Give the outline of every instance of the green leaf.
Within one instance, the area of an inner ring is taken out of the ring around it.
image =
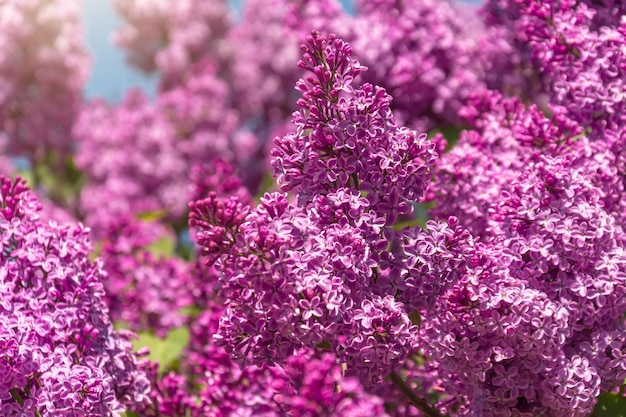
[[[149,222],[162,220],[163,219],[168,216],[168,211],[164,209],[159,209],[161,210],[157,210],[149,212],[140,213],[135,216],[138,220],[141,220]]]
[[[328,342],[324,341],[316,345],[317,348],[326,351],[331,351],[331,346]]]
[[[265,173],[262,180],[261,184],[257,193],[254,197],[254,201],[258,204],[263,196],[268,192],[276,188],[276,183],[274,178],[270,170]]]
[[[621,396],[617,394],[611,393],[605,393],[599,397],[599,399],[594,409],[593,416],[598,417],[626,417],[626,397]]]
[[[172,367],[187,345],[189,341],[189,330],[185,327],[181,327],[170,331],[165,338],[159,338],[147,332],[143,332],[138,334],[139,339],[132,342],[135,351],[147,346],[150,350],[149,359],[159,363],[158,372],[161,374]]]
[[[421,326],[421,314],[416,309],[409,317],[411,321],[411,322],[419,327]]]
[[[33,172],[30,170],[18,170],[16,174],[22,178],[22,179],[26,180],[28,186],[32,189],[34,189],[34,183]]]
[[[203,309],[196,305],[194,305],[190,306],[184,307],[179,310],[179,314],[185,316],[195,318],[199,316],[202,313]]]
[[[89,259],[92,263],[95,259],[99,257],[102,252],[103,247],[103,243],[101,241],[97,241],[93,246],[92,251],[89,255]]]
[[[150,252],[158,257],[168,258],[174,255],[176,248],[176,241],[170,237],[165,236],[160,238],[156,241],[148,245],[147,245],[146,249]]]
[[[415,219],[411,220],[397,223],[392,226],[392,229],[399,231],[403,230],[406,228],[417,226],[421,227],[421,228],[425,229],[426,227],[425,221],[422,219]]]
[[[440,133],[444,136],[448,144],[445,151],[449,151],[457,143],[459,138],[462,131],[466,129],[465,127],[453,126],[445,126],[441,128],[435,128],[431,130],[427,134],[427,138],[431,139],[435,136]]]

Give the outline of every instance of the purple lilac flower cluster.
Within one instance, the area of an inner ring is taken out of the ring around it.
[[[397,120],[423,130],[431,127],[458,123],[457,111],[463,101],[472,91],[485,89],[485,82],[490,76],[485,71],[487,61],[502,51],[501,45],[494,47],[489,42],[482,42],[479,20],[472,9],[458,7],[451,2],[429,1],[356,1],[354,16],[349,15],[336,0],[295,1],[275,0],[270,2],[251,0],[244,4],[242,21],[233,27],[228,39],[239,47],[232,56],[229,69],[236,92],[235,96],[244,114],[264,114],[266,118],[275,122],[289,115],[294,110],[291,86],[303,75],[293,65],[299,54],[298,46],[312,29],[336,33],[351,43],[359,60],[371,68],[364,80],[383,87],[395,98],[394,109]],[[485,54],[479,48],[485,44],[492,49],[493,54]]]
[[[382,88],[366,84],[355,86],[353,81],[363,69],[353,57],[350,46],[333,35],[326,37],[314,32],[303,47],[304,56],[299,65],[311,74],[297,84],[304,97],[297,102],[301,110],[293,114],[297,132],[277,139],[274,151],[277,180],[283,191],[294,190],[298,197],[298,206],[292,205],[283,193],[266,194],[255,209],[243,204],[234,197],[219,200],[215,195],[191,204],[190,225],[197,230],[197,241],[210,262],[214,262],[219,275],[221,296],[226,299],[226,307],[215,340],[242,364],[285,364],[290,356],[303,347],[328,346],[340,362],[347,364],[347,375],[356,375],[371,388],[404,362],[416,346],[418,329],[408,316],[412,312],[430,305],[427,300],[440,293],[457,279],[471,245],[468,233],[450,223],[432,223],[429,233],[414,228],[406,231],[405,240],[391,228],[399,214],[412,213],[410,202],[421,199],[430,175],[429,170],[437,156],[434,143],[408,129],[396,127],[390,108],[390,98]],[[399,299],[407,301],[412,309],[408,311]]]
[[[486,3],[485,10],[489,22],[495,27],[506,28],[506,35],[527,67],[532,64],[535,74],[542,79],[543,87],[551,103],[562,105],[571,113],[571,117],[601,138],[605,129],[614,129],[623,122],[624,104],[624,60],[626,44],[626,22],[623,18],[626,8],[621,2],[603,1],[554,1],[538,2],[530,0],[510,1],[494,0]]]
[[[48,150],[67,155],[71,150],[71,127],[81,102],[81,91],[88,75],[89,59],[81,38],[82,29],[79,20],[79,2],[75,0],[38,0],[34,1],[2,0],[0,6],[0,135],[3,153],[25,157],[32,162],[41,161]]]
[[[588,416],[600,395],[622,385],[626,373],[624,328],[626,259],[623,223],[624,215],[623,136],[619,91],[623,38],[617,30],[593,22],[595,12],[583,3],[570,7],[552,3],[518,2],[508,11],[515,14],[516,28],[526,34],[532,63],[544,78],[549,105],[540,108],[492,93],[477,98],[461,112],[476,130],[464,133],[457,146],[441,158],[435,176],[436,208],[431,212],[437,219],[457,214],[459,221],[481,239],[470,267],[437,303],[434,316],[424,318],[423,335],[425,349],[448,378],[451,372],[458,376],[443,381],[447,394],[462,398],[458,415],[557,416]],[[614,65],[612,74],[602,72]],[[610,25],[610,19],[604,18],[603,25]]]
[[[0,416],[227,417],[249,415],[286,416],[615,417],[610,408],[626,404],[626,234],[626,134],[624,114],[626,35],[626,3],[612,0],[489,0],[479,9],[436,0],[356,0],[351,15],[335,0],[246,0],[240,22],[232,21],[226,1],[112,1],[129,24],[113,35],[132,65],[159,76],[159,91],[154,100],[134,90],[119,104],[80,101],[87,60],[80,38],[77,3],[54,0],[0,0],[0,170],[10,174],[14,156],[25,156],[30,164],[18,164],[42,198],[36,199],[20,180],[0,179]],[[276,185],[262,175],[271,154]],[[142,333],[133,344],[131,331],[115,331],[111,322]]]
[[[207,65],[190,76],[186,83],[159,96],[157,103],[150,103],[143,93],[136,91],[129,92],[121,105],[112,107],[100,101],[93,102],[84,109],[74,128],[74,135],[80,145],[76,160],[76,165],[88,175],[89,181],[81,195],[81,208],[86,217],[86,223],[99,233],[120,215],[128,215],[166,210],[166,216],[178,220],[185,214],[186,204],[194,191],[189,179],[189,168],[195,165],[210,165],[216,157],[241,166],[255,153],[256,139],[250,133],[238,129],[239,119],[237,113],[227,107],[228,87],[215,76],[215,66]]]
[[[106,291],[105,301],[109,307],[111,319],[127,323],[133,331],[150,331],[162,337],[171,329],[181,326],[184,322],[183,308],[190,306],[192,302],[190,286],[191,282],[189,267],[181,258],[164,258],[165,254],[161,255],[150,250],[150,245],[158,243],[160,239],[173,240],[172,236],[160,232],[154,223],[142,222],[126,217],[120,217],[116,222],[110,225],[107,234],[103,237],[99,253],[107,273],[103,283]]]
[[[469,397],[468,414],[499,415],[499,407],[504,404],[512,415],[584,416],[590,412],[600,392],[610,390],[622,383],[626,373],[622,352],[625,348],[623,315],[626,260],[624,232],[619,218],[605,208],[601,197],[604,192],[595,185],[595,163],[588,164],[586,139],[580,139],[563,155],[548,155],[533,151],[527,166],[500,188],[502,199],[490,205],[487,211],[493,213],[491,233],[479,247],[472,268],[437,304],[437,312],[425,321],[425,339],[444,370],[459,372],[461,381],[446,391],[452,394],[455,389]]]
[[[114,330],[104,303],[103,272],[101,262],[89,262],[90,243],[87,230],[81,226],[61,226],[53,222],[43,223],[38,218],[39,203],[20,179],[12,181],[2,177],[0,181],[0,223],[2,246],[0,274],[0,368],[2,375],[0,382],[0,413],[4,416],[71,416],[86,415],[113,416],[130,406],[141,408],[149,399],[149,383],[141,364],[131,352],[130,333]]]
[[[284,367],[257,366],[251,365],[241,368],[233,362],[226,351],[212,342],[212,335],[216,332],[223,307],[211,301],[191,326],[191,342],[183,355],[182,369],[185,374],[170,372],[162,376],[153,373],[152,405],[138,414],[148,417],[157,416],[224,417],[237,415],[292,416],[330,417],[340,415],[350,417],[377,415],[386,416],[381,399],[364,391],[360,383],[354,378],[343,376],[342,368],[329,353],[316,353],[310,350],[300,350],[290,357]]]
[[[128,63],[147,73],[159,70],[161,88],[166,89],[172,88],[184,78],[185,74],[196,64],[208,56],[217,57],[220,52],[220,45],[230,26],[230,13],[227,2],[223,0],[205,1],[179,0],[173,3],[166,1],[112,0],[115,9],[129,24],[116,30],[113,38],[115,43],[126,50]]]

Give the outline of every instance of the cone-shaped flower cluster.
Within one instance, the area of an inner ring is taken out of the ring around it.
[[[298,102],[300,110],[293,114],[297,132],[275,140],[274,163],[278,182],[284,191],[293,190],[298,198],[298,206],[292,205],[285,193],[266,194],[257,207],[251,209],[233,197],[222,201],[214,195],[191,204],[190,225],[197,229],[197,240],[219,273],[220,290],[227,303],[215,340],[240,363],[285,364],[289,357],[303,347],[327,346],[347,368],[347,375],[356,375],[369,386],[378,382],[405,361],[416,345],[418,328],[408,316],[417,309],[430,307],[429,300],[456,281],[472,249],[467,232],[453,225],[432,222],[429,232],[410,228],[404,237],[391,228],[400,214],[412,214],[411,201],[420,201],[430,178],[430,169],[436,159],[435,144],[410,129],[396,127],[390,108],[391,99],[382,88],[366,84],[358,86],[355,80],[363,69],[353,57],[349,45],[332,35],[326,37],[314,32],[302,47],[304,54],[300,66],[309,72],[308,78],[298,81],[297,87],[303,96]],[[400,300],[410,303],[409,310]]]

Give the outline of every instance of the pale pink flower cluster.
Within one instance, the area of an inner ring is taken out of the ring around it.
[[[0,134],[5,152],[15,155],[25,156],[34,161],[41,160],[50,148],[62,154],[69,151],[71,144],[69,132],[82,98],[82,89],[88,75],[90,60],[83,43],[79,0],[0,0]]]
[[[114,33],[113,40],[117,45],[127,50],[128,63],[147,73],[157,70],[162,78],[162,85],[174,84],[189,68],[203,57],[210,56],[218,52],[219,43],[230,26],[230,19],[227,1],[223,0],[200,1],[188,0],[113,0],[114,9],[129,23]]]

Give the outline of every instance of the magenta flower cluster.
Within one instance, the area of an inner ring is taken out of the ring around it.
[[[80,108],[82,89],[88,75],[90,61],[82,40],[79,2],[75,0],[55,0],[39,1],[1,0],[0,5],[0,137],[3,153],[16,154],[26,157],[33,162],[43,160],[50,149],[62,154],[70,153],[72,145],[71,128],[75,117]]]
[[[197,241],[218,271],[221,296],[228,300],[215,340],[242,364],[284,364],[299,348],[326,345],[347,367],[347,374],[355,374],[368,386],[376,384],[404,362],[416,346],[418,329],[409,316],[458,278],[456,270],[464,265],[464,252],[471,247],[468,233],[445,223],[433,224],[429,232],[414,229],[406,231],[405,239],[391,228],[400,214],[412,214],[411,201],[418,201],[424,193],[436,155],[433,142],[409,129],[396,127],[390,108],[390,98],[383,89],[369,84],[353,85],[353,81],[364,68],[353,58],[350,46],[332,35],[325,37],[314,32],[303,47],[304,57],[298,65],[311,74],[296,84],[304,97],[297,102],[301,110],[293,114],[297,132],[277,139],[273,154],[278,183],[284,191],[295,190],[299,203],[295,207],[283,193],[266,194],[258,207],[251,209],[236,198],[221,200],[214,195],[191,204],[190,225],[197,229]],[[414,309],[408,310],[400,300],[405,300]],[[390,244],[400,249],[388,251]],[[405,244],[407,256],[403,256],[402,249]]]
[[[139,408],[149,400],[149,381],[141,363],[131,352],[130,335],[122,331],[114,331],[104,300],[104,289],[101,281],[104,274],[101,262],[89,262],[90,243],[88,230],[82,227],[61,226],[53,222],[43,223],[38,218],[39,203],[20,179],[12,181],[2,177],[0,181],[0,222],[2,249],[0,268],[0,368],[2,375],[0,382],[0,413],[4,416],[72,416],[85,415],[114,416],[131,405]]]
[[[79,146],[75,164],[89,176],[89,184],[82,190],[80,209],[85,215],[87,223],[99,233],[105,233],[108,225],[121,215],[133,215],[165,210],[172,219],[179,219],[184,216],[187,202],[196,192],[190,181],[189,167],[206,165],[211,170],[213,160],[218,158],[236,165],[244,165],[254,154],[255,138],[248,132],[238,130],[239,120],[237,113],[227,107],[227,86],[215,76],[215,66],[206,63],[190,76],[186,83],[159,96],[157,103],[150,103],[145,95],[137,90],[128,93],[121,104],[114,107],[100,101],[93,102],[85,107],[74,127],[74,134]]]
[[[126,51],[128,64],[159,79],[155,98],[133,89],[117,104],[82,98],[88,63],[76,0],[0,0],[0,175],[0,310],[0,416],[179,417],[289,416],[334,417],[617,417],[626,407],[626,33],[625,2],[613,0],[486,0],[481,7],[434,0],[353,0],[349,11],[337,0],[247,0],[236,14],[226,1],[111,0],[125,22],[111,38]]]

